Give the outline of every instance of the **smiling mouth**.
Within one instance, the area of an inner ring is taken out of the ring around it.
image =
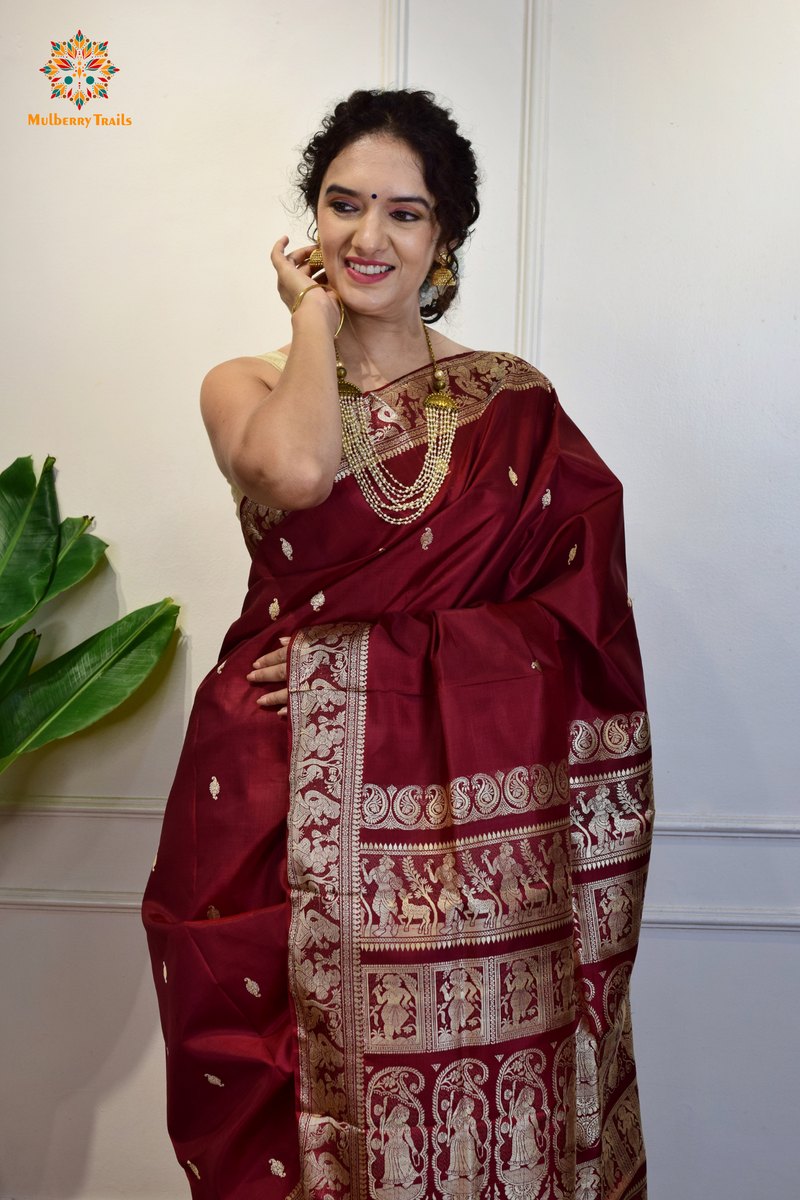
[[[389,265],[381,264],[366,264],[347,259],[345,261],[347,267],[359,274],[371,276],[388,274],[394,268]]]

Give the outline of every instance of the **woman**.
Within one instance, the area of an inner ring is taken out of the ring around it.
[[[620,486],[562,411],[547,379],[513,355],[470,350],[427,328],[451,303],[458,289],[457,257],[479,212],[472,148],[427,92],[356,92],[336,108],[304,152],[300,187],[318,229],[319,244],[288,253],[285,237],[272,250],[279,291],[291,314],[292,340],[282,351],[221,365],[204,381],[203,411],[218,464],[241,495],[239,512],[254,564],[244,609],[198,693],[144,907],[167,1046],[169,1130],[196,1197],[422,1198],[452,1192],[444,1097],[470,1108],[493,1197],[514,1184],[514,1098],[526,1087],[542,1097],[541,1152],[553,1195],[572,1196],[576,1178],[601,1177],[615,1198],[644,1196],[645,1172],[630,1035],[622,1024],[640,917],[651,821],[648,731],[638,651],[625,581]],[[623,842],[611,814],[602,843],[592,832],[570,844],[570,784],[585,797],[637,795],[643,835]],[[600,1048],[600,1134],[576,1150],[575,1035],[581,1019]],[[402,1104],[420,1168],[397,1185],[380,1136],[384,1114]],[[454,1029],[446,1002],[457,970],[467,970],[475,991],[469,1027]],[[623,898],[632,920],[609,937],[608,909]],[[402,1021],[386,1020],[387,980],[402,999]],[[542,880],[541,896],[523,903],[521,878]],[[504,997],[524,987],[511,1013]]]

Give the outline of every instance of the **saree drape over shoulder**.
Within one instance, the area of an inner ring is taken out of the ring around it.
[[[345,1200],[486,1197],[499,1200],[628,1200],[645,1196],[645,1172],[628,999],[640,923],[653,813],[649,734],[639,655],[626,583],[620,485],[562,410],[546,378],[512,355],[469,352],[444,361],[460,420],[446,483],[420,519],[398,528],[375,515],[345,463],[322,507],[286,514],[241,501],[240,517],[253,560],[248,597],[197,697],[144,906],[166,1042],[170,1133],[196,1198]],[[408,484],[420,470],[426,447],[423,406],[431,375],[426,367],[370,395],[373,442],[391,472]],[[289,723],[258,707],[245,674],[289,635]]]

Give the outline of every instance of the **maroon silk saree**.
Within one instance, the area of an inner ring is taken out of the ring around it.
[[[626,586],[620,486],[560,407],[550,385],[536,369],[507,354],[469,353],[444,361],[460,417],[447,481],[421,518],[406,526],[390,526],[372,511],[345,463],[328,500],[316,509],[284,514],[243,501],[239,511],[253,561],[248,598],[196,700],[143,909],[166,1041],[170,1133],[197,1199],[442,1200],[632,1200],[647,1194],[629,1010],[629,979],[637,945],[653,815],[649,733],[637,641]],[[427,367],[370,395],[373,441],[390,470],[405,484],[415,479],[424,458]],[[258,708],[246,676],[254,660],[289,635],[289,721]]]

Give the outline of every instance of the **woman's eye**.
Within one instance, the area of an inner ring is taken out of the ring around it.
[[[331,208],[337,212],[347,212],[354,211],[354,206],[342,200],[336,200],[331,203]]]
[[[410,222],[419,220],[418,214],[405,210],[396,210],[392,212],[392,216],[399,221],[404,222]]]

